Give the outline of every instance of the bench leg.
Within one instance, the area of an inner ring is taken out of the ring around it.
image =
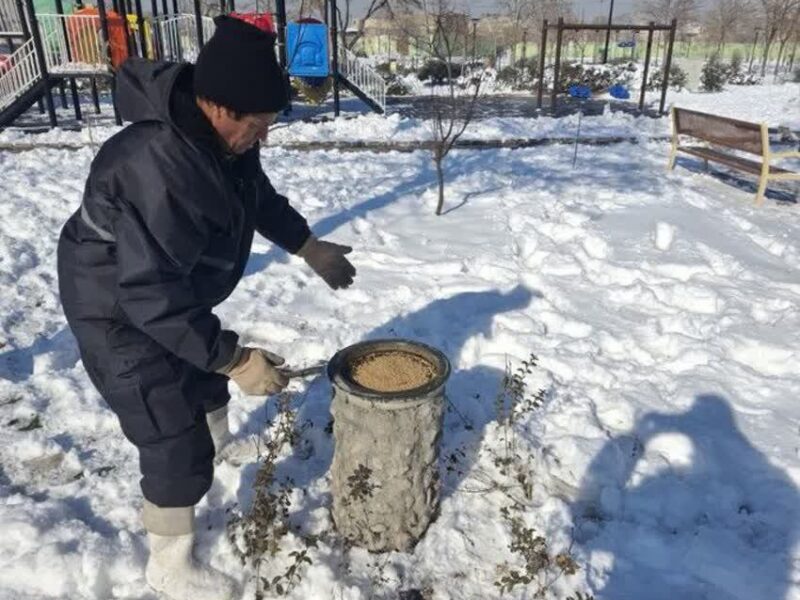
[[[673,170],[676,164],[677,153],[677,149],[673,148],[670,153],[670,155],[668,160],[667,171],[669,171]]]
[[[759,184],[756,199],[756,205],[759,206],[763,205],[768,179],[767,177],[762,176],[759,180]]]

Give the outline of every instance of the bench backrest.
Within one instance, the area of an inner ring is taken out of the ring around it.
[[[678,135],[687,135],[718,145],[763,156],[765,150],[762,134],[762,125],[701,112],[674,107],[673,113],[674,132]]]

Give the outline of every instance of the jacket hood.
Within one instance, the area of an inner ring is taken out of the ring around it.
[[[174,126],[173,118],[170,112],[170,97],[177,78],[189,65],[176,63],[150,61],[139,58],[130,58],[122,66],[118,73],[116,86],[118,107],[122,118],[127,121],[135,122],[144,121],[160,121]]]

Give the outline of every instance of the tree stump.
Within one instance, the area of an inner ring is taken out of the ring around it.
[[[437,512],[439,499],[438,456],[442,425],[445,383],[450,373],[449,361],[440,351],[417,342],[393,339],[363,342],[341,350],[329,361],[328,374],[333,386],[332,412],[334,420],[335,449],[332,466],[333,520],[338,531],[355,545],[374,551],[409,551],[425,532]]]

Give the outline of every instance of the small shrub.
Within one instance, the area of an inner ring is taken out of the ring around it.
[[[669,74],[669,86],[676,91],[679,91],[685,88],[688,82],[688,75],[682,68],[675,64],[671,64]],[[663,69],[658,69],[652,73],[649,80],[648,89],[660,89],[663,81]]]
[[[519,60],[512,65],[502,68],[497,74],[496,81],[514,89],[529,89],[538,76],[538,62],[536,58],[528,58]]]
[[[440,85],[448,82],[448,65],[443,61],[434,59],[427,62],[421,69],[418,74],[418,78],[422,81],[430,80],[433,85]],[[461,65],[454,63],[450,65],[450,73],[454,79],[460,76],[462,69]]]
[[[530,57],[528,58],[524,58],[517,61],[514,66],[519,69],[520,69],[523,75],[532,79],[537,77],[539,73],[539,59],[536,57]]]
[[[401,77],[393,76],[387,80],[386,94],[393,96],[407,96],[412,94],[413,90]]]
[[[505,66],[497,74],[496,82],[510,86],[515,86],[521,75],[520,71],[521,70],[514,66]]]
[[[375,68],[375,71],[379,74],[385,79],[390,77],[393,75],[392,66],[390,62],[379,63]]]
[[[728,66],[728,80],[739,78],[742,74],[742,56],[739,51],[735,51],[732,56],[731,60]]]
[[[708,92],[717,92],[722,90],[727,79],[727,68],[721,61],[718,54],[714,53],[703,66],[701,74],[701,89]]]
[[[318,537],[298,535],[306,548],[287,553],[290,562],[286,569],[270,578],[263,575],[262,570],[273,563],[275,557],[281,553],[284,538],[292,531],[289,516],[291,482],[276,482],[276,461],[286,448],[296,446],[300,441],[300,429],[296,427],[296,412],[290,408],[291,396],[285,393],[278,397],[278,420],[274,435],[264,443],[264,453],[260,455],[260,465],[254,481],[255,498],[248,513],[234,511],[227,524],[228,534],[234,553],[244,565],[250,563],[255,571],[256,585],[255,600],[263,600],[266,592],[284,596],[300,581],[304,566],[312,563],[307,550],[317,545]]]
[[[516,586],[526,587],[530,585],[534,585],[532,598],[545,598],[557,580],[565,576],[570,576],[578,573],[579,567],[570,549],[556,554],[551,553],[546,538],[537,534],[533,528],[527,527],[521,517],[513,513],[511,508],[504,506],[501,510],[502,519],[510,526],[511,541],[508,549],[523,564],[521,569],[511,567],[507,562],[498,566],[498,578],[495,582],[501,593],[512,592]],[[579,600],[583,597],[578,595]]]
[[[608,89],[612,85],[618,83],[624,85],[629,85],[636,70],[636,65],[630,62],[616,65],[582,65],[578,63],[567,64],[562,67],[560,77],[560,91],[566,92],[571,85],[581,85],[588,86],[593,93]]]

